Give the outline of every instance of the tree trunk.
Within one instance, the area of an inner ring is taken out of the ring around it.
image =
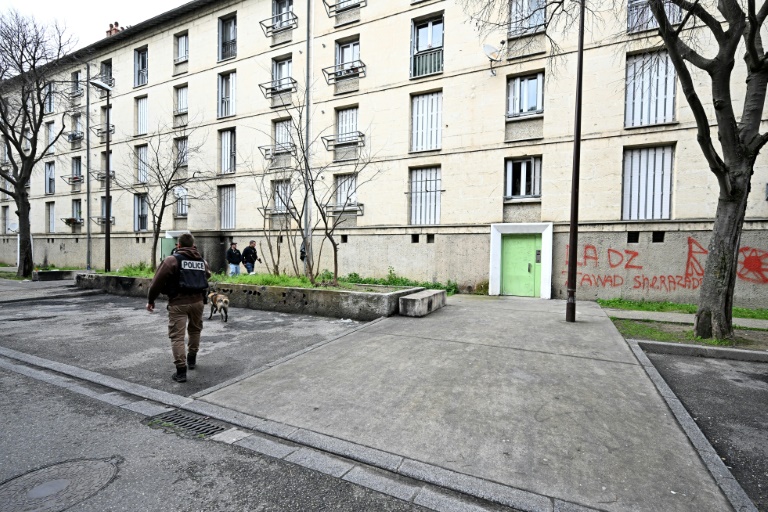
[[[17,271],[17,277],[31,277],[34,268],[32,246],[30,220],[30,211],[31,209],[26,188],[22,187],[16,188],[17,199],[16,203],[17,207],[16,213],[18,217],[19,227],[19,265]]]
[[[744,171],[746,179],[734,180],[732,193],[727,198],[723,192],[719,200],[702,283],[698,308],[694,322],[694,332],[696,336],[704,338],[729,339],[733,337],[732,318],[733,296],[737,273],[738,254],[749,189],[749,177],[752,171],[751,167]]]

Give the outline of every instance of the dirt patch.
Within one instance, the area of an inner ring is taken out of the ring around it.
[[[768,330],[734,329],[735,338],[731,340],[702,340],[694,337],[692,325],[686,324],[612,318],[613,323],[625,338],[640,339],[668,342],[692,344],[704,346],[728,347],[751,350],[768,351]]]

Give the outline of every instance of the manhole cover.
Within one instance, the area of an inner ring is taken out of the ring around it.
[[[59,463],[26,473],[0,484],[0,512],[46,511],[51,512],[63,511],[89,498],[108,485],[118,473],[118,464],[123,460],[115,456],[111,459],[76,460]]]
[[[225,431],[227,428],[211,421],[208,418],[180,411],[172,411],[155,417],[148,423],[152,426],[168,426],[183,430],[187,433],[194,435],[211,436]]]

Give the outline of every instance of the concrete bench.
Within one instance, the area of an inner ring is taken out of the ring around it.
[[[447,295],[446,290],[425,290],[420,292],[405,296],[399,298],[399,314],[403,316],[418,317],[423,317],[440,308],[446,305]]]

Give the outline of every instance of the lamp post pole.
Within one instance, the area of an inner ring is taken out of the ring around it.
[[[91,164],[90,141],[90,62],[86,62],[86,82],[85,86],[86,90],[86,130],[85,134],[86,142],[86,223],[87,237],[86,260],[86,270],[90,272],[92,264],[92,247],[91,222],[91,185],[90,180]]]
[[[577,59],[577,73],[575,107],[574,138],[573,163],[571,197],[570,230],[568,253],[567,288],[566,322],[576,322],[576,277],[578,234],[579,181],[581,140],[583,58],[585,11],[585,0],[580,0],[580,12]]]
[[[111,272],[111,262],[110,264],[111,252],[110,242],[111,234],[111,197],[110,193],[111,171],[111,157],[110,150],[111,128],[111,118],[110,89],[106,89],[106,166],[105,183],[106,205],[105,209],[106,213],[105,240],[105,272]]]

